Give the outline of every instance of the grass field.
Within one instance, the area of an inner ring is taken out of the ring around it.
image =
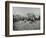
[[[23,22],[25,21],[19,21],[14,23],[13,26],[13,30],[39,30],[40,28],[40,21],[38,20],[34,22],[29,21]]]

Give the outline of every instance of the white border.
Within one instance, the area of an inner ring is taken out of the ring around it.
[[[39,33],[43,33],[43,5],[36,5],[32,4],[34,5],[30,4],[29,5],[27,4],[20,4],[10,3],[9,8],[10,6],[9,11],[10,16],[9,14],[10,19],[8,20],[10,20],[9,25],[9,31],[10,35],[14,35],[25,34],[34,34]],[[36,8],[40,8],[41,17],[40,20],[41,18],[40,23],[40,30],[30,30],[26,31],[28,30],[20,31],[13,31],[13,14],[12,10],[13,8],[11,7],[29,7]]]

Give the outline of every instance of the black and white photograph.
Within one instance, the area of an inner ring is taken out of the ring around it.
[[[35,8],[23,7],[13,7],[13,29],[14,31],[23,30],[40,30],[40,8]]]
[[[10,1],[6,1],[5,4],[5,36],[8,37],[17,36],[21,36],[34,35],[44,35],[45,33],[45,4],[43,3],[38,3],[28,2],[24,2]]]

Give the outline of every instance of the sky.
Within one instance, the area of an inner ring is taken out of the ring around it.
[[[13,7],[13,15],[20,14],[18,15],[26,16],[27,12],[28,13],[36,15],[40,15],[40,8],[36,8],[24,7]]]

